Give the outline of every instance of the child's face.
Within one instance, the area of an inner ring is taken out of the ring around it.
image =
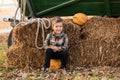
[[[60,34],[62,32],[63,28],[63,23],[61,22],[57,22],[59,23],[54,23],[53,27],[52,28],[56,34]]]

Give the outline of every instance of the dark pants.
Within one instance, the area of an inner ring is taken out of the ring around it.
[[[53,52],[53,50],[51,49],[47,49],[45,55],[45,62],[44,66],[45,68],[49,68],[50,66],[50,59],[60,59],[61,61],[61,68],[66,68],[67,61],[68,59],[68,55],[67,51],[64,50],[59,52]]]

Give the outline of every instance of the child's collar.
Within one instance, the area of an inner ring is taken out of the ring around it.
[[[63,36],[64,34],[64,32],[61,32],[60,36]],[[54,31],[51,33],[55,36],[56,36]]]

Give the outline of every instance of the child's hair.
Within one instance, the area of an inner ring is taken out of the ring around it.
[[[62,22],[63,22],[63,19],[59,17],[56,17],[52,18],[52,27],[55,23]]]

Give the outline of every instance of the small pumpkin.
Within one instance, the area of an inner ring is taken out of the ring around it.
[[[60,59],[51,59],[50,61],[50,65],[49,70],[55,71],[61,67],[61,63]]]
[[[75,24],[82,25],[86,23],[88,19],[87,15],[83,13],[76,13],[73,17],[73,21]]]

